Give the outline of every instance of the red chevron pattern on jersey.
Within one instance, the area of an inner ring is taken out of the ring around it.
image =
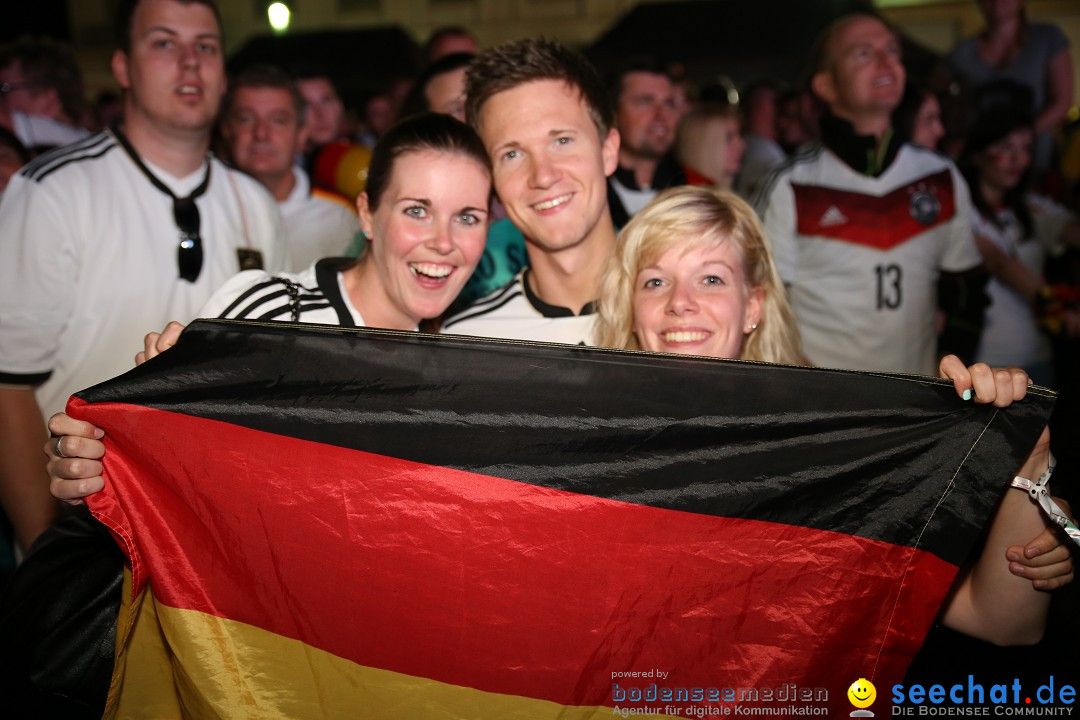
[[[852,243],[883,251],[887,251],[951,219],[956,211],[952,176],[946,169],[918,179],[883,196],[878,196],[821,186],[792,183],[796,206],[798,233],[803,236],[820,237]]]

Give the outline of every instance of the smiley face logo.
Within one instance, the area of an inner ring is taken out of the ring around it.
[[[876,689],[872,683],[864,678],[860,678],[849,686],[847,693],[848,698],[852,705],[857,708],[864,709],[872,705],[876,698]]]

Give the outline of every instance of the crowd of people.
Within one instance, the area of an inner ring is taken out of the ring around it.
[[[363,107],[363,130],[352,130],[331,78],[312,69],[243,68],[226,84],[220,18],[211,0],[129,0],[121,2],[113,72],[123,92],[121,120],[90,135],[60,100],[17,106],[15,97],[45,90],[18,54],[0,55],[0,126],[10,128],[18,155],[0,204],[0,497],[20,551],[27,551],[58,515],[57,498],[75,503],[101,488],[102,431],[60,413],[69,394],[127,370],[137,349],[140,363],[169,348],[197,316],[294,321],[591,345],[861,370],[945,375],[962,395],[1002,407],[1023,398],[1029,380],[1066,386],[1055,358],[1080,331],[1080,313],[1067,264],[1047,265],[1080,242],[1080,222],[1033,185],[1053,173],[1053,155],[1040,155],[1062,123],[1061,102],[1072,93],[1067,43],[1043,44],[1044,27],[1026,22],[1022,3],[986,2],[986,33],[956,49],[957,70],[981,63],[990,74],[970,76],[980,88],[998,81],[1012,63],[1041,64],[1039,88],[1026,105],[1010,95],[1008,115],[984,94],[957,165],[933,146],[943,136],[937,96],[916,90],[909,118],[898,115],[908,84],[897,31],[870,14],[839,18],[821,34],[804,89],[786,93],[773,81],[747,88],[738,106],[710,101],[682,106],[669,67],[650,58],[629,59],[604,78],[583,55],[551,40],[526,39],[482,50],[460,28],[441,33],[428,45],[429,67],[412,88],[391,88]],[[1072,580],[1070,552],[1027,501],[994,520],[1006,541],[978,561],[994,568],[993,604],[961,589],[943,617],[956,628],[1000,643],[1031,642],[1041,634],[1047,591]],[[319,158],[340,141],[372,145],[365,189],[354,199],[319,184]],[[1035,478],[1050,464],[1044,440],[1023,469]],[[29,161],[28,145],[61,144]],[[385,107],[403,109],[397,122],[384,122]],[[1032,59],[1025,49],[1036,42],[1049,56]]]

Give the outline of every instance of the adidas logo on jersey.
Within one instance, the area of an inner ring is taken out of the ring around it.
[[[822,216],[819,222],[819,226],[824,227],[828,227],[845,224],[849,221],[836,205],[831,205]]]

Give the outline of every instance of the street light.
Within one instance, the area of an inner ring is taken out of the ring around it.
[[[267,13],[270,25],[275,32],[281,33],[287,30],[291,19],[291,12],[288,6],[282,2],[272,2],[267,9]]]

